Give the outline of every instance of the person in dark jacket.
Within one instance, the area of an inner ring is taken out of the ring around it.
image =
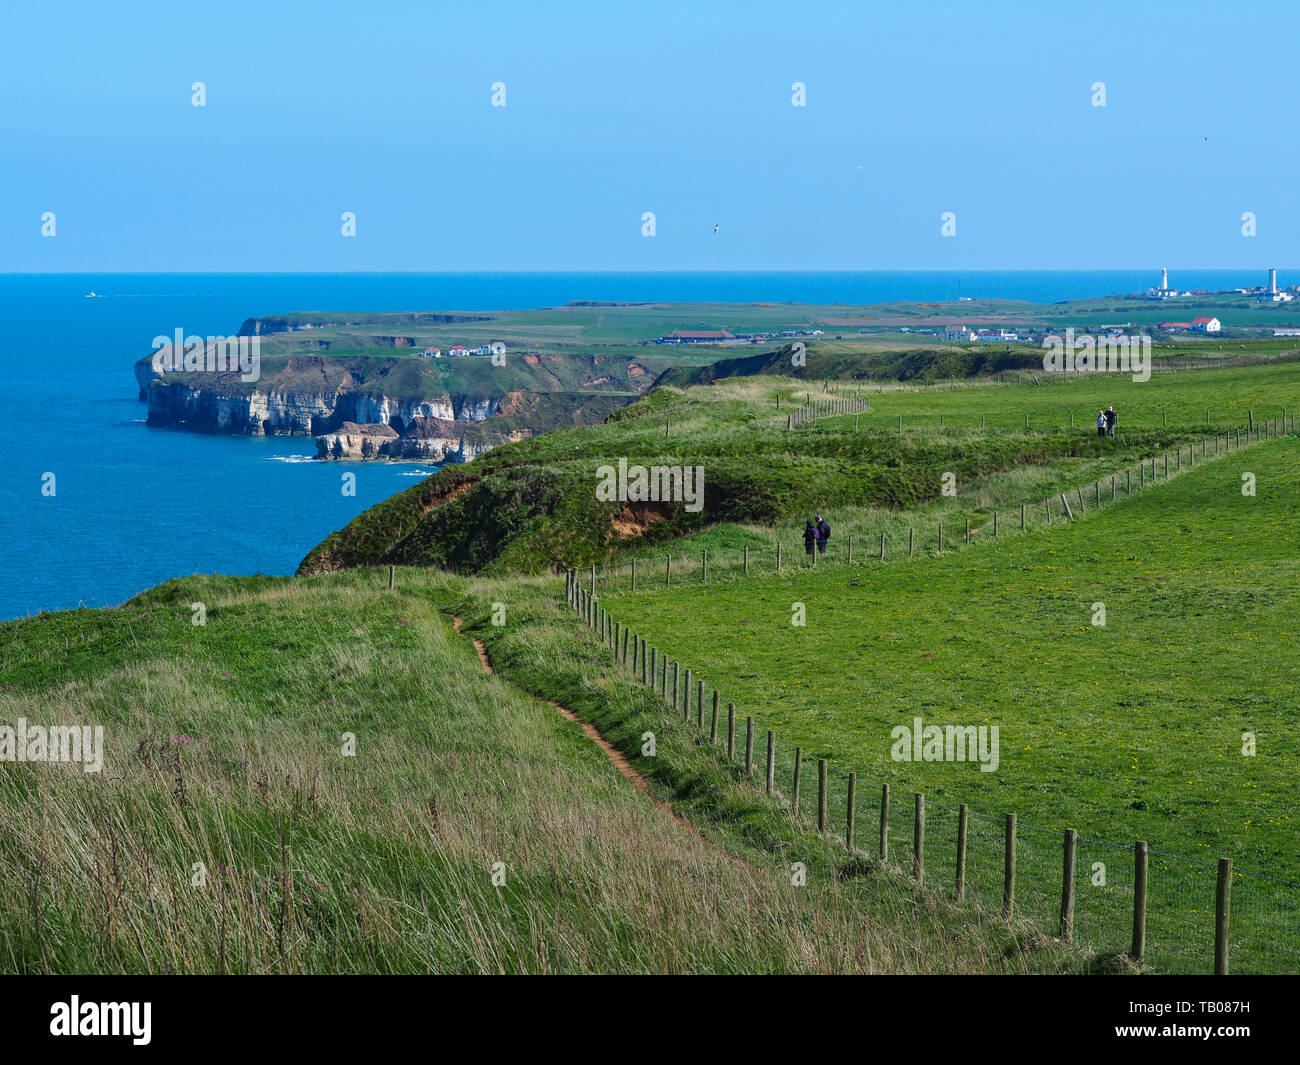
[[[816,526],[818,534],[818,547],[819,553],[826,554],[827,544],[831,534],[831,529],[829,524],[823,516],[817,514],[816,521]]]
[[[1108,407],[1105,412],[1106,425],[1107,429],[1107,434],[1110,438],[1115,436],[1115,428],[1117,420],[1117,414],[1112,405]]]
[[[812,556],[819,539],[819,535],[818,530],[811,518],[806,523],[804,534],[804,542],[807,555]]]

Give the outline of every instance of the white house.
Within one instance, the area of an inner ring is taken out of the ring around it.
[[[448,355],[454,357],[464,357],[470,354],[470,350],[462,346],[453,346],[448,350]]]
[[[442,354],[441,350],[435,347],[428,347],[421,353],[421,357],[441,358]]]
[[[1197,317],[1191,323],[1191,330],[1209,333],[1218,333],[1221,329],[1221,325],[1220,320],[1215,317]]]

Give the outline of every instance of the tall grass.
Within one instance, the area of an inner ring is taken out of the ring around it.
[[[214,578],[173,581],[117,610],[64,612],[0,625],[0,721],[103,723],[107,750],[102,774],[50,764],[0,765],[0,970],[30,973],[524,972],[1017,971],[1079,964],[1061,952],[1016,950],[1016,931],[995,924],[949,927],[905,888],[882,880],[868,897],[841,881],[817,844],[805,845],[813,875],[807,887],[792,887],[786,842],[734,840],[732,849],[701,841],[644,800],[574,725],[500,676],[484,676],[467,638],[456,636],[440,606],[460,601],[465,589],[452,578],[405,570],[399,592],[388,593],[383,575],[370,571],[299,581]],[[510,605],[512,638],[579,676],[591,657],[539,588],[505,583],[477,588],[485,603],[504,598]],[[194,600],[207,604],[206,627],[189,624]],[[730,784],[715,771],[719,809]],[[343,755],[344,733],[355,735],[355,756]]]

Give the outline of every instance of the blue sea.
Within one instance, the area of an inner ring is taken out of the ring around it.
[[[962,296],[1050,301],[1144,290],[1158,282],[1158,268],[1145,271],[1048,272],[746,273],[260,274],[0,275],[0,566],[0,620],[71,607],[113,605],[168,578],[196,573],[291,574],[312,546],[367,508],[430,473],[435,467],[400,464],[348,465],[357,476],[355,497],[342,495],[340,465],[314,462],[312,439],[227,437],[148,428],[131,369],[151,348],[152,339],[180,328],[187,334],[232,335],[246,318],[293,311],[491,310],[553,306],[576,300],[719,302],[752,301],[865,304],[894,300],[950,300]],[[1171,271],[1171,282],[1182,288],[1220,288],[1261,283],[1263,271]],[[53,473],[54,495],[41,493]]]

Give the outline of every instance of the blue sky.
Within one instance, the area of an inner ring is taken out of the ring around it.
[[[1287,266],[1300,244],[1297,13],[1294,4],[986,3],[903,5],[848,3],[330,3],[100,3],[8,5],[0,57],[0,271],[1041,269]],[[356,212],[357,237],[340,236],[342,212]],[[942,212],[956,212],[957,236],[940,236]],[[207,107],[191,107],[192,82],[206,83]],[[56,212],[56,237],[41,237],[41,214]],[[1257,237],[1241,236],[1244,211],[1256,213]],[[805,82],[807,107],[791,106],[793,82]],[[656,236],[641,236],[642,212],[656,213]],[[492,83],[506,84],[506,107],[491,106]],[[1106,107],[1091,105],[1095,81],[1106,83]]]

